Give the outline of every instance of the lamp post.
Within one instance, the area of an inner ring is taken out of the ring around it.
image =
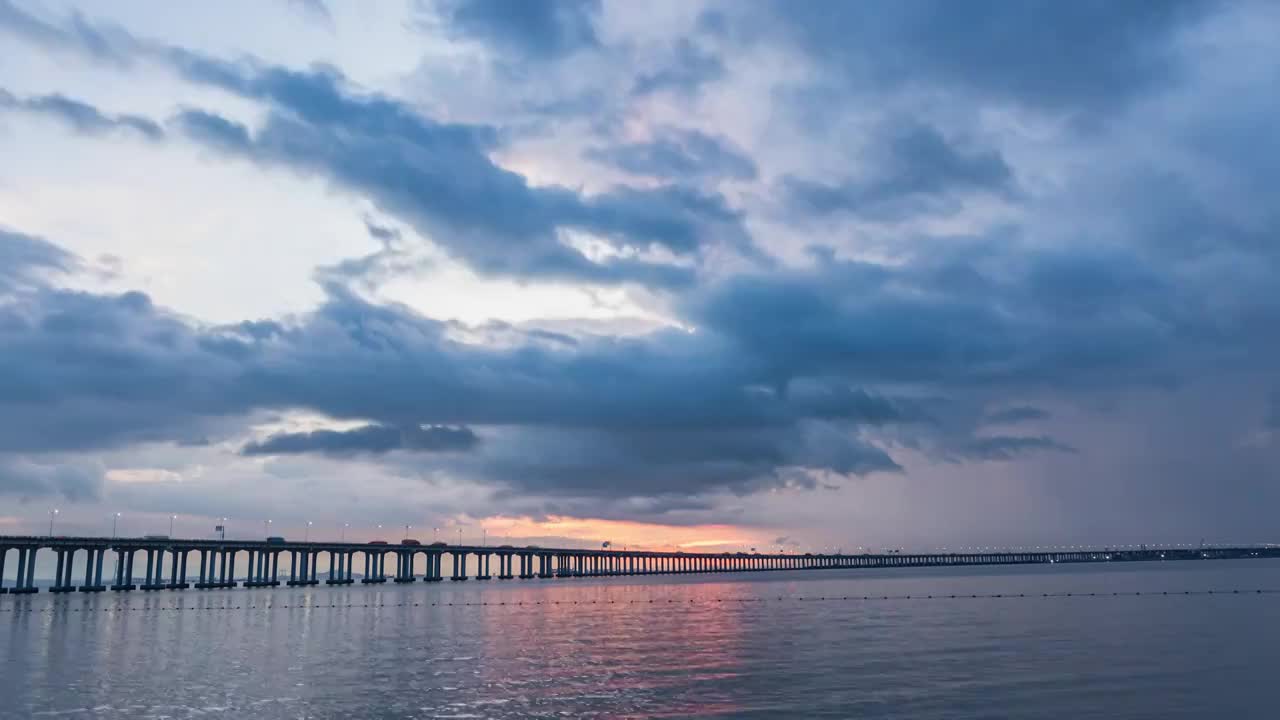
[[[405,527],[404,534],[404,539],[408,539],[409,535],[409,530],[410,530],[412,526],[407,524],[403,527]]]
[[[309,530],[312,525],[312,521],[307,521],[306,526],[304,533],[304,542],[309,542]]]
[[[225,541],[227,517],[221,517],[221,523],[219,526],[220,540]]]
[[[487,547],[487,530],[482,526],[482,547]]]
[[[117,536],[117,523],[121,515],[120,511],[113,514],[112,539],[115,539]]]
[[[51,538],[53,536],[54,520],[59,512],[58,508],[53,508],[50,512],[50,517],[49,530],[48,534]]]
[[[270,527],[272,520],[267,518],[264,522],[264,537],[270,537]]]
[[[341,533],[341,542],[345,542],[345,530],[349,527],[349,523],[344,523]]]
[[[462,545],[462,529],[460,525],[457,530],[458,530],[458,546]]]
[[[169,537],[172,538],[173,534],[174,526],[174,522],[176,519],[176,515],[170,515],[169,533]]]
[[[439,529],[440,528],[437,527],[433,528],[433,542],[438,542],[438,537]]]

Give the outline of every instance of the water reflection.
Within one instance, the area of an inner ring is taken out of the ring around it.
[[[0,717],[186,718],[235,714],[258,718],[331,717],[1081,717],[1267,717],[1273,698],[1268,672],[1280,656],[1273,629],[1280,626],[1280,606],[1274,595],[1040,598],[1045,591],[1109,592],[1280,586],[1280,562],[1242,562],[1061,570],[1023,569],[804,573],[715,577],[713,581],[632,579],[330,587],[289,590],[228,590],[0,598]],[[1030,593],[1030,598],[861,601],[862,596],[994,593]],[[793,598],[847,597],[857,600],[801,601]]]

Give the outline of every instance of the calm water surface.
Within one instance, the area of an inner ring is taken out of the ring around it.
[[[1280,718],[1280,594],[1042,598],[1040,594],[1280,589],[1280,561],[1229,561],[1116,566],[796,572],[669,579],[526,581],[294,590],[235,590],[0,598],[0,718],[79,718],[503,718],[526,717],[1055,718]],[[952,594],[1027,593],[1027,598],[919,598]],[[913,595],[913,599],[880,600],[885,595]]]

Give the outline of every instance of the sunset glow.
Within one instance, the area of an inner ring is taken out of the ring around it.
[[[737,551],[766,545],[769,532],[758,529],[747,530],[730,525],[708,525],[678,526],[630,521],[552,516],[539,521],[529,517],[512,517],[496,516],[478,521],[486,530],[491,543],[503,541],[498,538],[509,538],[521,543],[544,538],[565,539],[596,544],[610,542],[612,546],[640,549],[657,549],[684,548],[704,550],[720,549]]]

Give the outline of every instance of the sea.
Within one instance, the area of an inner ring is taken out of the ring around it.
[[[0,718],[911,718],[949,720],[961,718],[1280,718],[1280,560],[1233,560],[1082,565],[809,571],[654,577],[452,582],[402,585],[16,596],[0,596]]]

